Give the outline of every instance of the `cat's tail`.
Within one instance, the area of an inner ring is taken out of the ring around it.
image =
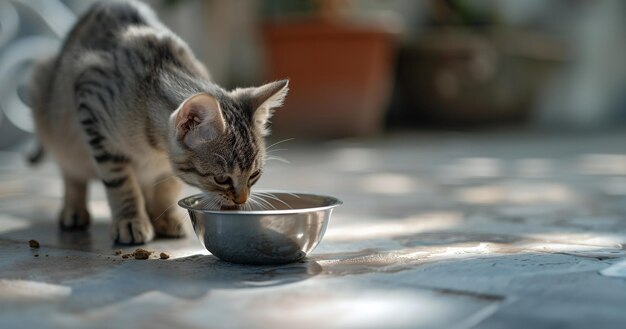
[[[36,148],[27,155],[27,160],[30,166],[35,166],[40,164],[45,158],[45,150],[39,141],[37,141]]]
[[[30,82],[28,86],[24,100],[34,113],[45,111],[47,103],[50,98],[49,92],[50,93],[53,75],[56,62],[56,56],[50,56],[41,59],[35,63]]]
[[[54,66],[56,62],[56,56],[50,56],[41,59],[35,64],[30,83],[27,89],[24,93],[23,101],[30,107],[33,117],[37,116],[46,109],[46,104],[48,103],[50,86],[52,82],[52,75],[54,70]],[[45,159],[45,150],[41,142],[37,139],[35,148],[26,157],[29,165],[34,166],[39,164]]]

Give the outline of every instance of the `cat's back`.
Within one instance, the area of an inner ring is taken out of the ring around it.
[[[54,113],[74,111],[77,107],[76,97],[82,86],[90,84],[102,87],[110,100],[107,105],[116,110],[108,113],[114,121],[115,112],[124,112],[130,100],[136,99],[139,94],[148,99],[148,93],[153,93],[159,75],[172,69],[184,71],[190,76],[209,79],[209,75],[203,65],[199,63],[187,45],[159,21],[155,13],[145,4],[135,1],[125,1],[114,0],[94,3],[81,17],[67,36],[61,49],[55,57],[36,66],[31,86],[31,90],[35,100],[34,112],[41,113],[42,121],[54,119]]]
[[[115,48],[120,46],[120,39],[122,33],[131,27],[140,27],[152,29],[156,31],[167,29],[159,22],[154,13],[149,7],[144,4],[133,1],[116,1],[97,2],[85,13],[74,27],[66,39],[61,54],[72,51],[82,51],[86,50],[99,51],[110,51]]]
[[[94,66],[107,67],[114,66],[112,54],[134,42],[123,41],[122,37],[125,31],[137,27],[156,33],[160,29],[165,29],[158,21],[155,15],[149,7],[139,2],[114,0],[94,3],[80,18],[66,37],[60,50],[55,56],[43,60],[36,65],[30,85],[31,98],[33,102],[32,110],[37,115],[41,116],[43,122],[56,119],[55,112],[72,111],[75,80],[84,70]],[[131,80],[133,77],[123,72],[118,79]]]
[[[143,3],[131,0],[127,1],[114,0],[95,3],[81,18],[69,34],[58,56],[57,65],[63,71],[61,75],[71,79],[79,76],[81,72],[95,65],[107,69],[115,68],[119,79],[138,83],[162,68],[168,66],[175,66],[191,75],[208,79],[209,75],[204,66],[197,61],[187,44],[161,23],[150,7]]]
[[[44,147],[59,160],[64,168],[71,168],[84,177],[93,175],[93,170],[75,165],[88,156],[88,151],[82,137],[83,133],[76,116],[78,112],[77,99],[81,76],[92,83],[90,92],[98,99],[104,99],[108,109],[115,108],[123,112],[127,97],[124,92],[133,93],[137,84],[137,76],[129,69],[137,64],[141,48],[126,52],[133,58],[115,58],[115,54],[138,43],[133,40],[125,40],[122,35],[130,29],[139,28],[153,35],[169,32],[158,21],[151,9],[144,4],[132,1],[114,1],[95,2],[81,17],[67,36],[60,51],[55,56],[39,62],[34,69],[29,91],[32,102],[31,108],[37,129],[38,136]],[[115,116],[107,117],[101,119],[116,120]],[[116,112],[105,113],[113,116]]]

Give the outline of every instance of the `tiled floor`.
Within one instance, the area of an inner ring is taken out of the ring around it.
[[[55,219],[60,205],[61,183],[51,162],[33,170],[24,166],[20,154],[0,153],[0,328],[88,327],[93,328],[139,327],[190,328],[537,328],[618,328],[626,326],[626,266],[620,263],[626,256],[626,132],[564,136],[530,133],[403,135],[371,140],[350,140],[313,144],[290,141],[276,146],[277,154],[292,163],[270,162],[260,187],[326,193],[338,196],[346,203],[335,211],[324,241],[305,262],[282,266],[255,267],[226,264],[207,253],[193,236],[182,240],[156,240],[146,248],[171,253],[171,260],[125,260],[115,254],[108,236],[108,210],[101,186],[92,185],[90,209],[95,222],[87,233],[59,233]],[[26,241],[34,238],[41,242],[41,249],[31,250]]]

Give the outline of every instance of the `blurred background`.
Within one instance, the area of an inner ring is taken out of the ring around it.
[[[206,65],[217,83],[227,88],[260,84],[274,79],[291,78],[291,90],[284,109],[274,118],[273,129],[277,137],[295,137],[302,140],[379,136],[405,130],[478,131],[494,129],[527,129],[586,132],[624,127],[626,117],[626,2],[618,0],[364,0],[360,1],[340,0],[147,0],[163,21],[186,41]],[[34,60],[58,50],[62,40],[78,17],[94,1],[74,0],[5,0],[0,2],[0,149],[16,149],[30,142],[33,126],[27,106],[28,92],[26,86]]]

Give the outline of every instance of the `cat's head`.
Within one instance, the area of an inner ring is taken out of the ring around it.
[[[265,161],[265,145],[264,138],[268,133],[267,125],[274,109],[282,105],[288,90],[288,80],[281,80],[255,88],[236,89],[229,92],[199,93],[186,99],[170,117],[170,155],[174,171],[183,181],[204,191],[214,193],[220,205],[233,206],[244,204],[250,195],[250,189],[258,180],[262,174]]]

